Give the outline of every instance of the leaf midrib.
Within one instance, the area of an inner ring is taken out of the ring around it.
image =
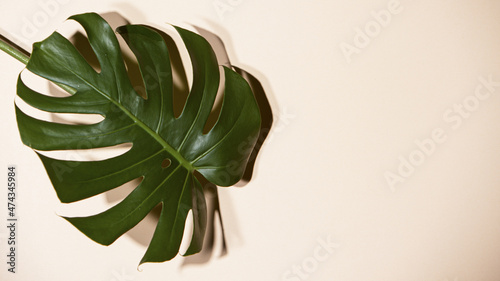
[[[47,52],[40,46],[38,49],[43,52],[55,62],[53,63],[57,63],[74,75],[97,92],[107,99],[121,110],[130,118],[140,127],[150,135],[168,152],[177,160],[190,172],[194,171],[193,165],[188,161],[176,150],[155,132],[123,106],[118,102],[114,100],[97,87],[80,75],[69,68],[65,65],[61,63],[48,52]],[[97,76],[101,76],[101,74],[96,72]],[[117,96],[120,96],[119,92]],[[116,82],[116,74],[115,77]]]

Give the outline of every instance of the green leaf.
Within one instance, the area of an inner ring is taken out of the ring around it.
[[[157,205],[161,205],[161,214],[151,242],[141,262],[161,262],[172,259],[178,253],[188,212],[192,210],[194,226],[192,238],[186,255],[197,253],[202,248],[207,216],[203,188],[194,173],[198,172],[211,182],[220,186],[230,186],[240,179],[258,135],[261,120],[259,109],[248,83],[230,68],[224,68],[225,79],[223,103],[218,121],[208,133],[204,134],[203,129],[213,106],[219,85],[220,76],[215,54],[206,40],[195,33],[176,27],[190,55],[193,71],[193,85],[181,115],[176,118],[173,112],[173,82],[168,50],[162,36],[153,29],[146,26],[128,25],[117,29],[137,58],[147,95],[146,99],[136,93],[129,79],[116,36],[107,23],[98,14],[90,13],[70,17],[83,26],[101,67],[99,74],[94,70],[68,40],[56,32],[44,40],[33,45],[33,52],[27,66],[28,70],[49,80],[75,89],[76,94],[62,98],[43,95],[28,88],[19,76],[18,85],[18,96],[28,104],[43,111],[62,113],[101,114],[105,120],[91,125],[71,125],[42,121],[29,116],[16,107],[17,120],[22,141],[33,149],[43,151],[107,147],[131,142],[132,148],[122,155],[99,161],[67,161],[50,158],[38,153],[61,202],[69,203],[85,199],[110,190],[135,179],[141,179],[140,184],[121,202],[104,212],[88,217],[65,217],[69,222],[94,241],[107,246],[139,222]],[[169,167],[162,167],[162,163],[170,163]]]

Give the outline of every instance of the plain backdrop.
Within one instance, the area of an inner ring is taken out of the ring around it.
[[[78,28],[74,22],[64,22],[71,15],[85,12],[116,13],[133,23],[151,25],[163,30],[171,30],[170,23],[190,29],[197,26],[215,34],[224,42],[231,63],[251,73],[261,82],[273,111],[273,127],[257,158],[252,181],[238,187],[220,188],[221,206],[229,252],[220,258],[220,238],[211,258],[205,262],[189,264],[180,256],[169,262],[137,266],[146,249],[145,242],[155,226],[150,221],[139,224],[145,229],[124,235],[109,247],[99,246],[57,215],[90,215],[116,204],[101,196],[69,205],[60,204],[37,155],[20,142],[14,112],[16,78],[24,66],[6,54],[0,53],[1,117],[0,218],[7,218],[6,168],[12,164],[17,166],[18,262],[15,275],[6,271],[7,227],[0,227],[0,280],[116,280],[139,281],[162,280],[299,280],[372,281],[497,281],[500,277],[500,83],[500,1],[429,1],[391,0],[325,1],[196,0],[134,1],[94,0],[79,1],[32,0],[28,1],[1,1],[0,6],[0,32],[30,51],[32,43],[41,40],[57,29],[70,33]],[[45,81],[33,79],[33,87],[42,91],[50,88]]]

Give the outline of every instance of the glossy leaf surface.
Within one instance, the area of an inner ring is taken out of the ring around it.
[[[38,120],[24,113],[16,107],[17,120],[22,142],[36,150],[44,151],[107,147],[130,142],[133,147],[122,155],[99,161],[69,161],[50,158],[38,153],[61,202],[71,203],[111,190],[135,179],[141,179],[140,184],[118,204],[103,212],[89,217],[66,217],[68,221],[93,240],[104,245],[109,245],[139,222],[157,205],[161,205],[161,213],[151,242],[141,262],[161,262],[174,258],[179,251],[188,212],[193,211],[193,234],[186,256],[201,251],[206,224],[206,206],[202,186],[193,173],[197,171],[213,184],[229,187],[240,179],[259,132],[260,112],[250,87],[244,79],[229,68],[224,68],[224,97],[219,118],[211,130],[204,135],[203,129],[211,112],[220,82],[219,68],[213,50],[204,38],[189,31],[176,27],[190,55],[193,71],[193,84],[181,115],[176,118],[173,112],[173,81],[168,49],[161,35],[147,26],[135,25],[123,26],[117,29],[137,58],[148,98],[138,95],[130,82],[115,33],[99,15],[91,13],[70,17],[83,26],[101,67],[100,72],[96,72],[69,41],[57,32],[33,46],[33,52],[27,66],[28,70],[46,79],[75,89],[76,93],[67,97],[52,97],[35,92],[25,85],[20,76],[18,82],[18,96],[30,105],[43,111],[62,113],[101,114],[105,119],[97,124],[83,125],[63,124]]]

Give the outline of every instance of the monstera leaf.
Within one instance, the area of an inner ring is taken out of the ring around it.
[[[69,161],[50,158],[38,153],[61,202],[71,203],[105,192],[136,179],[141,179],[140,184],[117,205],[101,213],[87,217],[65,217],[69,222],[94,241],[107,246],[139,222],[157,205],[161,205],[161,211],[154,235],[141,262],[161,262],[174,258],[178,253],[188,212],[193,211],[193,234],[185,256],[198,252],[202,247],[206,224],[206,205],[202,187],[195,174],[197,172],[215,185],[230,186],[240,179],[258,134],[260,123],[260,112],[250,87],[244,79],[229,68],[224,68],[225,81],[223,102],[218,120],[208,133],[202,133],[212,108],[219,86],[219,68],[213,50],[204,38],[186,30],[176,27],[190,55],[193,71],[193,83],[181,115],[176,117],[173,112],[173,82],[168,50],[162,36],[150,27],[136,25],[121,26],[117,31],[125,40],[136,57],[142,73],[148,73],[148,79],[142,76],[148,97],[144,98],[136,93],[128,77],[118,42],[113,30],[99,15],[91,13],[70,17],[85,28],[90,44],[101,66],[101,72],[95,71],[68,40],[56,32],[43,41],[34,44],[32,54],[27,65],[29,71],[44,78],[74,90],[74,94],[67,97],[53,97],[37,93],[18,80],[18,96],[28,104],[43,111],[58,113],[101,114],[105,119],[98,123],[87,125],[73,125],[42,121],[29,116],[16,107],[17,120],[22,141],[28,146],[40,151],[80,149],[106,147],[127,143],[132,143],[132,148],[120,156],[98,161]]]

